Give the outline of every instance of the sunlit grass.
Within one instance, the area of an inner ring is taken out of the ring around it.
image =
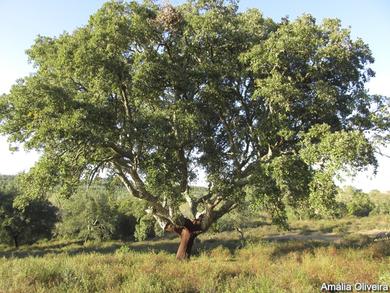
[[[336,221],[301,221],[293,222],[291,231],[284,232],[278,231],[276,227],[267,225],[257,228],[246,229],[247,245],[242,249],[237,249],[240,243],[238,234],[231,232],[203,235],[195,248],[195,254],[189,261],[177,262],[174,253],[177,246],[177,239],[161,239],[147,242],[131,243],[112,242],[94,243],[83,243],[60,241],[44,242],[29,246],[23,246],[17,251],[11,248],[1,247],[0,256],[0,292],[239,292],[318,292],[322,283],[353,283],[357,282],[378,283],[390,283],[390,248],[389,241],[373,242],[369,236],[357,234],[360,230],[385,229],[389,219],[383,216],[377,218],[357,219],[353,218]],[[281,234],[308,237],[319,234],[334,233],[340,237],[339,242],[319,241],[314,239],[274,241],[266,238]],[[344,225],[344,232],[335,232],[336,228]],[[301,234],[302,229],[309,232]]]
[[[387,280],[390,273],[390,251],[383,245],[375,243],[362,249],[338,248],[334,246],[309,248],[299,242],[288,242],[284,243],[264,243],[254,244],[233,253],[228,249],[221,246],[194,257],[189,261],[177,262],[172,254],[164,252],[137,252],[125,249],[120,249],[113,253],[105,254],[95,252],[70,255],[65,252],[58,254],[47,254],[43,257],[9,258],[0,258],[0,292],[7,292],[170,292],[313,292],[318,290],[323,282],[346,282],[351,283],[363,281],[373,283]]]

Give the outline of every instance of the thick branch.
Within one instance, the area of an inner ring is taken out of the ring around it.
[[[127,150],[122,147],[117,145],[118,144],[112,143],[108,143],[108,147],[109,147],[117,154],[122,157],[128,158],[129,159],[133,161],[134,159],[134,153],[133,155],[132,151]]]
[[[238,203],[234,201],[228,200],[226,201],[225,201],[219,209],[215,211],[213,211],[213,220],[215,221],[224,215],[224,214],[228,213],[238,206]]]
[[[121,91],[123,99],[124,109],[125,107],[125,112],[127,119],[131,120],[132,116],[131,118],[131,113],[129,107],[128,97],[127,94],[126,87],[123,85],[121,89]]]
[[[130,174],[135,183],[130,181],[124,172],[122,168],[118,163],[114,162],[114,165],[117,171],[117,174],[122,182],[128,190],[132,195],[138,198],[146,201],[150,204],[151,208],[151,213],[164,219],[169,222],[173,222],[169,215],[169,211],[165,208],[158,202],[158,198],[154,196],[147,192],[144,185],[142,181],[139,177],[138,174],[131,169]]]
[[[192,218],[195,219],[197,208],[197,201],[194,201],[189,194],[188,190],[186,190],[186,191],[182,193],[189,207],[191,214]]]
[[[229,123],[225,120],[221,114],[219,114],[219,118],[222,123],[223,124],[227,134],[229,142],[230,142],[231,146],[231,150],[232,150],[234,155],[233,156],[234,164],[235,164],[237,168],[240,164],[238,161],[237,156],[239,153],[239,148],[238,148],[236,143],[234,140],[234,136],[231,131],[231,129]]]
[[[180,187],[181,192],[185,192],[188,191],[188,175],[187,160],[185,157],[184,147],[182,145],[177,151],[177,155],[180,163],[179,166],[181,174]]]

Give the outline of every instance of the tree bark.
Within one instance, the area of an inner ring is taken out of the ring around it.
[[[192,247],[195,239],[197,235],[196,233],[190,231],[190,229],[186,228],[186,227],[181,230],[180,237],[180,243],[177,251],[176,258],[179,260],[189,259],[191,255]]]
[[[18,236],[13,236],[13,237],[15,248],[18,248],[19,247]]]
[[[186,219],[184,226],[177,226],[169,224],[165,227],[165,231],[169,232],[173,232],[177,233],[180,237],[180,243],[177,251],[176,258],[179,260],[189,259],[190,258],[195,238],[204,231],[201,230],[200,220],[192,220]]]

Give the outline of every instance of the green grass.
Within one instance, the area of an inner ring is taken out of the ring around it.
[[[332,283],[343,282],[390,283],[390,241],[372,242],[368,230],[389,229],[390,218],[385,216],[360,219],[353,218],[336,221],[298,221],[291,224],[292,230],[283,232],[270,225],[245,229],[248,246],[242,249],[237,249],[240,243],[238,233],[232,231],[215,234],[202,235],[201,241],[196,244],[194,256],[189,261],[177,262],[174,254],[178,240],[174,237],[134,243],[111,242],[82,244],[75,242],[56,241],[39,243],[31,246],[23,246],[18,250],[8,247],[0,247],[0,292],[318,292],[323,282]],[[320,239],[327,234],[337,238]],[[343,227],[342,232],[337,232],[339,227]]]

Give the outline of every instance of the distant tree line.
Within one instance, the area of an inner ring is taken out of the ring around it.
[[[2,175],[0,179],[0,243],[14,244],[17,248],[21,244],[31,244],[41,239],[62,238],[86,241],[91,240],[100,240],[119,239],[128,241],[139,240],[144,240],[155,236],[155,220],[151,217],[145,216],[145,204],[136,199],[123,196],[124,191],[112,184],[102,181],[89,187],[81,186],[70,197],[65,197],[55,191],[46,199],[28,196],[17,188],[17,177]]]
[[[18,189],[18,177],[12,176],[0,175],[0,243],[11,244],[17,247],[21,244],[31,244],[39,240],[58,238],[85,241],[100,241],[114,239],[128,241],[140,241],[147,240],[162,234],[162,230],[153,217],[144,212],[147,207],[143,201],[127,196],[127,192],[116,180],[102,179],[90,186],[80,186],[70,197],[65,197],[59,192],[54,191],[48,199],[28,196]],[[351,187],[339,188],[337,199],[337,205],[332,216],[340,218],[347,216],[365,217],[374,214],[390,214],[390,194],[374,190],[369,193],[365,193],[358,189]],[[254,205],[249,203],[233,213],[226,215],[213,225],[211,231],[217,232],[262,224],[259,220],[259,212],[267,212]],[[312,210],[302,209],[291,212],[290,217],[310,219],[325,217]],[[202,194],[203,188],[199,187],[193,187],[194,194]],[[249,220],[257,217],[256,221]]]

